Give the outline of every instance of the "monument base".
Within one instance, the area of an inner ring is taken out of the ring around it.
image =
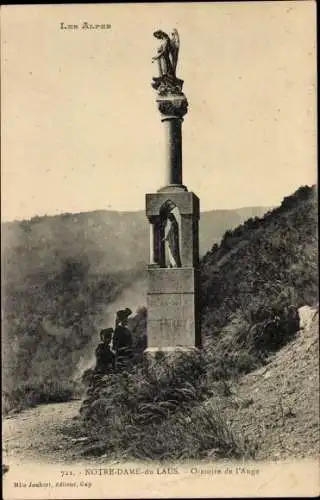
[[[160,348],[156,347],[151,347],[144,350],[144,362],[145,368],[148,374],[161,378],[166,374],[168,369],[170,373],[178,377],[186,377],[186,380],[192,381],[197,379],[204,369],[204,364],[200,349],[193,347],[173,346],[175,347],[164,347]]]
[[[198,348],[194,346],[168,346],[164,347],[149,347],[144,350],[144,355],[147,356],[154,356],[169,355],[174,354],[178,355],[182,353],[187,353],[185,354],[191,353],[200,352]]]
[[[178,192],[181,191],[186,192],[188,191],[187,187],[182,184],[169,184],[165,186],[164,186],[157,190],[158,193],[174,192]]]

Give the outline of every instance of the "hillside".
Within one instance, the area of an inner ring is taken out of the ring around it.
[[[318,427],[319,418],[317,373],[319,366],[317,343],[318,339],[317,238],[316,189],[305,185],[283,200],[282,205],[260,218],[250,219],[234,230],[226,232],[220,245],[216,245],[202,258],[200,295],[201,305],[203,349],[198,353],[173,353],[171,362],[163,355],[146,367],[143,363],[134,365],[130,374],[115,373],[101,379],[93,377],[85,400],[81,408],[83,430],[89,438],[82,453],[115,457],[158,459],[241,458],[273,459],[290,457],[317,456],[319,440]],[[310,312],[309,326],[303,324],[303,310]],[[141,322],[140,335],[144,332],[146,324]]]
[[[101,273],[123,271],[133,268],[141,263],[147,263],[149,251],[149,232],[147,219],[144,212],[118,212],[106,210],[75,214],[65,214],[54,216],[35,217],[28,221],[2,223],[2,258],[3,276],[5,280],[17,284],[24,281],[27,276],[47,272],[55,273],[59,271],[61,262],[68,257],[76,259],[87,259],[92,273]],[[250,216],[260,216],[267,211],[267,207],[250,207],[237,210],[219,210],[202,213],[200,221],[200,250],[201,256],[210,249],[213,243],[219,242],[225,231],[234,228],[246,220]]]
[[[291,313],[293,322],[296,309],[304,305],[314,306],[318,300],[317,208],[315,188],[304,186],[283,200],[281,206],[267,213],[261,218],[250,219],[234,230],[226,232],[220,245],[216,245],[204,256],[201,266],[201,292],[202,332],[213,351],[218,348],[216,355],[232,365],[236,362],[232,356],[236,354],[237,360],[243,356],[244,371],[260,364],[268,353],[279,348],[290,339],[290,329],[283,332],[282,319],[285,324]],[[276,318],[279,318],[279,335],[271,333],[268,340],[266,334],[261,338],[259,328]]]

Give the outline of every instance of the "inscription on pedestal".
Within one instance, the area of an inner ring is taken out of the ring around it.
[[[148,293],[147,297],[148,317],[148,347],[154,347],[195,346],[199,344],[197,316],[197,271],[193,268],[182,268],[178,269],[148,269]]]
[[[150,338],[148,335],[148,347],[162,347],[191,346],[195,346],[195,340],[192,332],[194,325],[192,321],[188,319],[184,320],[170,319],[161,319],[157,320],[152,320],[148,321],[148,328],[150,325]]]

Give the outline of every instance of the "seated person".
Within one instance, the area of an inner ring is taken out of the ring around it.
[[[96,358],[96,363],[95,372],[102,374],[110,373],[114,370],[115,360],[115,356],[113,351],[112,353],[111,345],[113,333],[113,328],[102,329],[100,333],[101,343],[97,347],[95,352]]]
[[[133,313],[128,307],[124,310],[117,311],[116,320],[116,326],[113,337],[113,349],[116,353],[117,362],[117,366],[119,367],[126,364],[126,360],[130,360],[132,356],[132,345],[133,341],[131,332],[127,326],[128,324],[128,317]]]

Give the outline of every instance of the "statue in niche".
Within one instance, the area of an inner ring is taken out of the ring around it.
[[[171,39],[163,30],[158,30],[153,33],[154,37],[161,41],[160,47],[158,48],[157,55],[152,58],[152,62],[158,61],[159,76],[153,78],[152,87],[158,91],[160,95],[162,95],[170,93],[181,94],[183,81],[176,77],[176,69],[178,60],[178,56],[180,44],[178,32],[175,28],[171,34]]]
[[[179,243],[179,225],[176,218],[172,212],[169,212],[166,222],[164,236],[163,240],[165,243],[167,249],[169,261],[169,267],[172,268],[177,267],[181,267],[181,263]]]

